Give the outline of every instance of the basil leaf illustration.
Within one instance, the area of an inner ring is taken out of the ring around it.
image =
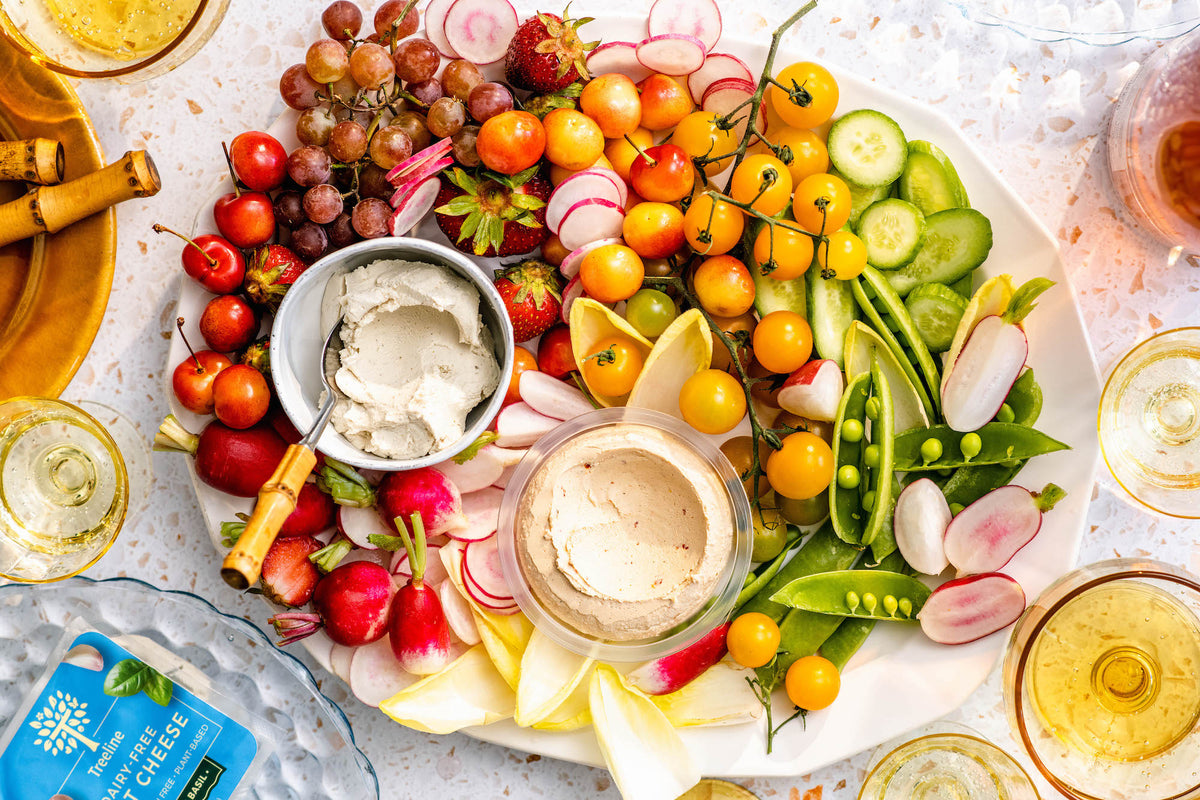
[[[150,674],[153,670],[147,665],[136,659],[126,659],[116,663],[106,676],[103,686],[104,694],[115,697],[128,697],[136,694],[143,689]]]
[[[169,704],[173,694],[173,682],[155,670],[151,669],[147,680],[143,688],[144,693],[152,700],[161,706],[165,707]]]

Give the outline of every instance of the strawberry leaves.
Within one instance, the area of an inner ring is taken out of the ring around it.
[[[496,255],[513,255],[528,252],[541,244],[547,233],[544,226],[546,201],[550,188],[536,165],[513,176],[507,176],[484,170],[471,173],[461,168],[456,168],[443,174],[443,186],[434,210],[439,226],[459,249],[479,256]]]

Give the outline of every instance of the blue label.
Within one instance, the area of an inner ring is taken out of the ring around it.
[[[255,757],[258,743],[250,730],[171,681],[102,634],[90,632],[77,637],[70,648],[91,647],[100,655],[74,663],[60,663],[0,756],[0,798],[7,800],[46,800],[59,793],[77,800],[227,800]]]

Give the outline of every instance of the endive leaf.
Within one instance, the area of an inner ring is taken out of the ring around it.
[[[690,309],[677,317],[657,339],[629,396],[627,406],[656,410],[682,419],[678,400],[680,391],[689,377],[711,365],[713,350],[712,333],[700,310]]]
[[[721,661],[711,667],[694,680],[675,692],[649,698],[664,714],[674,727],[739,724],[753,721],[761,716],[764,708],[746,679],[754,677],[754,672],[727,661]]]
[[[396,722],[419,731],[441,734],[454,732],[467,727],[492,723],[512,716],[515,708],[515,695],[496,669],[482,646],[474,646],[440,672],[422,679],[381,703],[380,709]]]
[[[592,667],[592,659],[574,653],[559,645],[546,635],[535,629],[522,656],[519,668],[515,721],[518,726],[531,726],[543,720],[565,702]]]
[[[653,345],[632,327],[627,321],[604,305],[590,298],[581,297],[571,305],[569,321],[572,349],[576,365],[581,372],[584,359],[597,352],[602,341],[613,336],[621,336],[632,340],[644,359],[648,358]],[[597,393],[589,384],[588,389],[601,406],[606,407],[625,404],[627,395],[613,396]]]
[[[591,724],[592,719],[589,707],[589,694],[591,678],[596,664],[592,661],[574,689],[559,707],[555,709],[541,721],[531,726],[536,729],[564,732],[579,729]]]
[[[589,694],[589,704],[599,745],[607,766],[624,800],[673,800],[699,781],[700,773],[677,731],[658,708],[642,694],[627,687],[613,668],[605,664],[598,664],[592,676]]]

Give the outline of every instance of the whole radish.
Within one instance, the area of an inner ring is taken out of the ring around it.
[[[411,537],[402,518],[397,517],[394,521],[409,557],[412,573],[408,582],[398,590],[392,602],[389,636],[392,649],[402,668],[413,674],[431,674],[439,671],[450,662],[450,630],[437,591],[424,582],[427,552],[425,531],[420,513],[413,513],[410,518],[413,530]]]
[[[332,498],[317,488],[316,484],[304,483],[299,492],[295,509],[283,522],[278,535],[282,537],[300,535],[314,536],[335,526],[337,508]]]
[[[427,526],[427,534],[431,537],[466,527],[467,519],[462,511],[461,492],[449,479],[433,468],[426,467],[413,470],[387,473],[376,489],[376,506],[384,523],[391,525],[396,518],[411,519],[413,514],[419,514]]]
[[[160,427],[154,441],[154,450],[184,452],[194,455],[196,473],[202,482],[219,490],[238,497],[254,497],[269,478],[287,450],[287,443],[269,426],[261,423],[243,430],[236,430],[216,421],[209,423],[198,436],[186,430],[173,415],[168,415]]]
[[[724,657],[727,651],[726,638],[731,624],[727,622],[718,626],[688,647],[644,664],[629,673],[626,678],[635,687],[650,695],[663,695],[677,691],[698,677]]]
[[[337,567],[319,580],[313,592],[312,603],[316,613],[290,612],[276,615],[268,620],[281,636],[280,646],[303,639],[323,627],[330,638],[336,643],[352,647],[364,645],[379,640],[387,631],[392,600],[397,591],[389,571],[375,562],[355,561]]]

